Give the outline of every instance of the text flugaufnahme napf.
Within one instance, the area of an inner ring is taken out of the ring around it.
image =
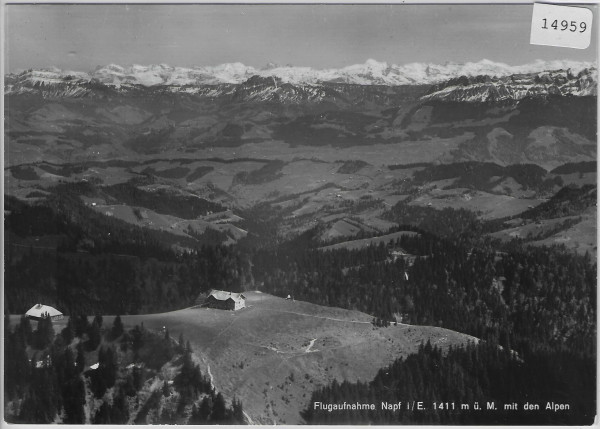
[[[383,401],[378,403],[346,402],[338,403],[333,403],[313,402],[313,410],[330,412],[347,411],[359,411],[357,410],[372,411],[379,410],[396,412],[405,411],[424,411],[428,410],[451,411],[531,411],[533,412],[542,410],[555,412],[566,411],[570,410],[570,404],[566,403],[558,403],[551,401],[543,403],[532,403],[528,402],[520,403],[516,402],[500,404],[493,401],[466,403],[446,402],[435,402],[427,403],[423,401],[400,401],[391,403]]]

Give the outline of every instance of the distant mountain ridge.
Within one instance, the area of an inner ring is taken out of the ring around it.
[[[11,93],[13,86],[18,83],[34,86],[67,83],[79,85],[96,82],[119,88],[124,85],[139,85],[147,87],[160,86],[195,86],[229,84],[241,84],[253,76],[277,78],[283,83],[298,84],[341,83],[364,85],[426,85],[435,84],[463,76],[470,77],[481,76],[502,77],[518,74],[540,73],[553,70],[569,70],[571,74],[578,75],[582,70],[596,67],[595,63],[564,60],[548,61],[539,60],[529,64],[518,66],[513,66],[484,59],[478,62],[436,64],[422,63],[412,63],[404,65],[390,64],[369,59],[363,64],[357,64],[335,69],[317,69],[310,67],[280,66],[270,64],[263,68],[255,68],[238,62],[218,65],[187,68],[183,67],[174,67],[164,64],[143,66],[139,65],[122,66],[114,64],[99,67],[90,72],[62,70],[57,68],[33,69],[16,74],[10,74],[5,77],[6,92]]]
[[[483,102],[511,100],[517,101],[527,97],[534,97],[552,95],[597,96],[597,70],[592,68],[582,70],[577,75],[570,70],[556,70],[537,73],[517,74],[506,76],[479,76],[473,77],[463,76],[432,86],[428,94],[422,97],[423,101],[434,100],[439,100],[457,102]]]

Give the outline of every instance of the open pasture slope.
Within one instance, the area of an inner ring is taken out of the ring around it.
[[[370,381],[378,370],[400,357],[416,352],[420,344],[429,340],[443,349],[477,339],[473,337],[442,328],[402,325],[379,328],[373,326],[371,316],[360,312],[320,306],[298,301],[287,300],[263,293],[245,292],[247,308],[234,312],[205,308],[192,308],[166,313],[122,317],[124,324],[130,326],[143,323],[146,328],[159,331],[166,326],[174,337],[181,331],[202,363],[203,373],[209,371],[216,387],[228,397],[242,398],[244,409],[252,422],[266,424],[302,424],[299,412],[306,407],[314,390],[334,380]]]

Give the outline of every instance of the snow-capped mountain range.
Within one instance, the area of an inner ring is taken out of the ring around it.
[[[420,98],[424,101],[435,100],[470,102],[499,101],[506,100],[520,100],[526,97],[533,97],[543,95],[595,96],[597,92],[597,70],[589,68],[581,71],[576,75],[570,70],[557,70],[553,71],[496,77],[484,76],[472,77],[462,76],[432,86],[428,94]]]
[[[536,61],[527,65],[516,66],[485,60],[461,64],[451,63],[440,65],[424,63],[412,63],[404,65],[396,65],[369,59],[363,64],[358,64],[336,69],[316,69],[309,67],[302,67],[269,65],[263,68],[256,68],[239,63],[231,63],[219,65],[188,68],[170,66],[165,64],[144,66],[140,65],[123,66],[112,64],[97,68],[90,72],[71,71],[54,68],[27,71],[7,76],[6,90],[9,94],[11,83],[26,83],[33,86],[68,83],[77,84],[92,82],[98,82],[118,88],[123,85],[160,86],[194,86],[228,84],[240,84],[253,76],[274,77],[284,83],[299,84],[315,84],[327,82],[367,85],[402,85],[435,84],[462,76],[471,77],[483,75],[497,77],[519,74],[538,73],[551,70],[569,70],[574,75],[585,69],[597,67],[595,63],[570,61]]]

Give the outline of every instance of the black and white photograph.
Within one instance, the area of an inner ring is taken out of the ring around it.
[[[597,282],[598,4],[467,3],[179,3],[14,3],[2,3],[3,131],[3,425],[136,425],[594,425],[597,417]]]

